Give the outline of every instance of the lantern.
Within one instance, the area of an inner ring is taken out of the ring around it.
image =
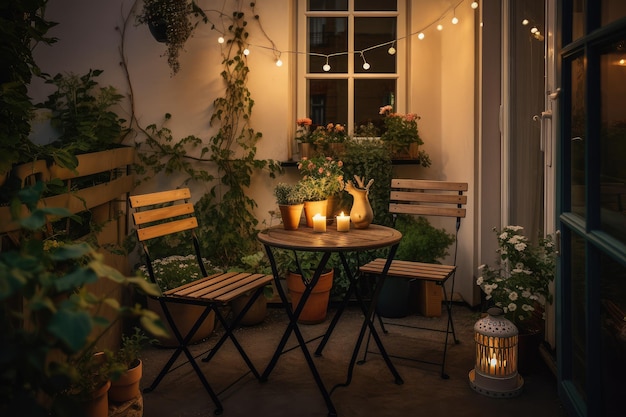
[[[477,321],[474,327],[474,336],[476,349],[475,356],[475,368],[469,372],[469,379],[472,389],[484,395],[502,398],[515,397],[521,392],[523,385],[523,378],[518,374],[517,367],[518,341],[518,331],[514,324],[503,316],[502,309],[496,307],[488,309],[487,316]]]

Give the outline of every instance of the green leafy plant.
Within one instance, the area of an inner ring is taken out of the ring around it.
[[[402,114],[393,112],[393,106],[387,105],[380,108],[380,114],[384,116],[384,125],[379,139],[388,144],[392,152],[400,151],[408,153],[411,144],[423,145],[424,143],[419,135],[417,123],[420,117],[413,113]],[[418,159],[423,167],[428,167],[431,165],[431,161],[427,153],[420,149]]]
[[[138,364],[139,354],[144,345],[148,343],[150,339],[140,328],[135,327],[132,334],[128,335],[122,335],[121,343],[121,347],[116,351],[113,359],[115,363],[122,365],[125,370],[130,369]]]
[[[445,229],[438,229],[432,226],[426,218],[406,215],[398,216],[396,223],[396,229],[402,233],[402,239],[398,247],[396,255],[396,259],[430,263],[437,263],[448,255],[447,249],[455,242],[454,235],[446,232]]]
[[[179,55],[185,44],[192,34],[200,20],[200,18],[206,22],[207,18],[205,14],[195,1],[183,0],[144,0],[142,11],[136,17],[136,21],[141,24],[145,24],[149,26],[150,30],[158,41],[166,43],[167,47],[167,59],[173,75],[180,71]]]
[[[292,205],[301,204],[304,200],[304,196],[302,191],[298,184],[293,185],[284,183],[278,183],[275,187],[274,191],[274,195],[276,199],[277,204],[282,205]]]
[[[46,247],[43,231],[48,218],[69,216],[67,209],[38,206],[45,185],[39,181],[35,186],[22,189],[12,207],[14,217],[21,227],[19,244],[16,248],[3,250],[0,254],[0,330],[0,409],[3,415],[61,415],[64,409],[68,415],[77,415],[66,410],[76,406],[77,396],[97,380],[96,375],[109,376],[113,369],[107,352],[105,362],[93,356],[102,337],[118,322],[124,318],[138,318],[144,328],[154,334],[166,334],[163,325],[156,314],[137,305],[125,306],[107,294],[94,293],[89,285],[101,279],[106,279],[120,285],[134,287],[151,294],[158,294],[156,287],[139,278],[125,277],[118,271],[103,263],[102,255],[86,242],[72,242]],[[53,399],[51,409],[46,409],[37,399],[46,395]],[[21,203],[31,212],[27,217],[19,217]]]
[[[51,124],[59,133],[58,137],[53,143],[59,147],[64,147],[73,152],[99,151],[109,149],[121,143],[128,129],[125,125],[126,121],[118,116],[112,109],[124,98],[113,86],[100,86],[95,78],[102,74],[103,70],[89,70],[86,74],[79,76],[72,73],[55,75],[54,77],[44,76],[45,82],[56,86],[56,91],[49,95],[45,102],[37,104],[38,108],[48,109],[52,110]]]
[[[498,242],[498,258],[493,266],[485,264],[478,267],[482,275],[478,277],[476,283],[486,295],[486,299],[503,309],[505,317],[513,322],[521,332],[537,324],[531,320],[541,313],[546,302],[552,302],[552,296],[549,290],[549,284],[554,280],[556,256],[552,237],[540,238],[537,245],[532,245],[528,238],[523,235],[523,227],[510,225],[501,230],[494,229]]]
[[[336,160],[330,157],[319,156],[311,158],[302,158],[297,165],[301,178],[298,185],[303,197],[305,201],[317,201],[326,199],[330,196],[342,190],[343,170],[343,162],[340,160]]]
[[[202,278],[202,274],[194,254],[184,256],[178,255],[173,255],[153,260],[154,274],[158,285],[161,291],[166,291],[196,280]],[[221,270],[213,266],[207,259],[203,259],[208,274],[221,272]],[[147,269],[145,265],[138,266],[138,271],[148,283],[150,280]]]

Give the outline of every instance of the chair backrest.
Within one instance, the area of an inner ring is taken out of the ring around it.
[[[468,183],[426,180],[408,179],[392,179],[391,186],[389,211],[393,214],[405,214],[439,216],[462,218],[466,217],[466,210],[464,207],[467,202],[467,196],[463,194],[468,190]]]
[[[426,216],[439,216],[456,218],[455,242],[457,239],[461,221],[466,215],[467,197],[464,193],[468,190],[468,182],[456,182],[410,179],[392,179],[391,184],[389,212],[395,216],[403,214]],[[458,247],[455,243],[454,262],[456,263],[456,252]]]
[[[155,282],[149,251],[146,242],[152,239],[181,232],[190,231],[196,257],[203,276],[207,275],[202,259],[198,240],[194,230],[199,226],[194,213],[194,205],[188,201],[191,197],[189,188],[184,188],[140,195],[129,196],[130,206],[134,209],[133,216],[138,238],[142,244],[150,277]]]

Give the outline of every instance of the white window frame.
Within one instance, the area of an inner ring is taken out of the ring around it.
[[[309,100],[307,88],[309,79],[348,79],[348,101],[347,130],[351,135],[354,131],[354,79],[396,79],[396,89],[395,106],[397,112],[406,112],[407,90],[407,59],[410,37],[407,33],[407,0],[397,0],[397,11],[389,12],[354,12],[354,0],[348,0],[348,11],[335,11],[311,12],[307,11],[307,0],[298,0],[297,7],[297,50],[296,73],[296,117],[309,117],[308,104]],[[354,68],[354,59],[348,58],[348,69],[346,73],[307,73],[308,46],[307,23],[307,17],[348,17],[348,52],[350,56],[354,55],[354,17],[397,17],[396,41],[395,46],[397,59],[395,73],[377,73],[373,72],[355,73]]]

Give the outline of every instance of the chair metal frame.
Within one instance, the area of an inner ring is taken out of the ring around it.
[[[190,233],[196,258],[203,278],[164,292],[159,296],[151,296],[159,302],[165,317],[176,339],[178,345],[165,365],[152,383],[144,392],[151,392],[158,386],[180,355],[184,353],[188,360],[216,407],[215,415],[223,413],[223,406],[188,348],[189,343],[197,331],[213,310],[219,323],[223,326],[224,333],[201,361],[206,362],[210,361],[227,339],[231,340],[253,375],[260,381],[260,375],[232,331],[238,326],[241,319],[263,292],[264,287],[273,281],[272,275],[243,272],[233,272],[219,273],[208,276],[202,258],[199,241],[195,231],[198,225],[193,206],[190,202],[191,195],[188,188],[138,195],[129,196],[138,238],[141,243],[150,280],[158,285],[155,275],[147,242],[152,239],[168,235],[186,232]],[[168,307],[168,303],[196,305],[206,307],[186,335],[181,334]],[[252,291],[252,296],[240,313],[230,323],[221,310],[232,300]]]
[[[458,182],[407,179],[392,179],[391,186],[389,211],[394,215],[394,224],[398,214],[404,214],[426,216],[439,216],[456,218],[453,265],[434,264],[409,261],[393,260],[387,273],[387,277],[393,277],[432,282],[441,287],[443,292],[443,302],[447,315],[446,330],[395,323],[385,323],[379,314],[376,314],[383,333],[388,333],[385,324],[446,333],[441,363],[400,356],[389,355],[396,358],[412,360],[440,366],[440,374],[442,379],[448,379],[449,375],[445,371],[445,365],[448,347],[449,336],[452,335],[455,344],[459,343],[455,332],[452,313],[452,295],[454,291],[458,245],[458,236],[462,218],[466,216],[467,195],[468,183]],[[385,264],[384,259],[378,258],[358,268],[361,274],[380,275]],[[451,279],[450,297],[448,297],[445,287],[446,282]],[[362,361],[366,361],[367,348]]]

